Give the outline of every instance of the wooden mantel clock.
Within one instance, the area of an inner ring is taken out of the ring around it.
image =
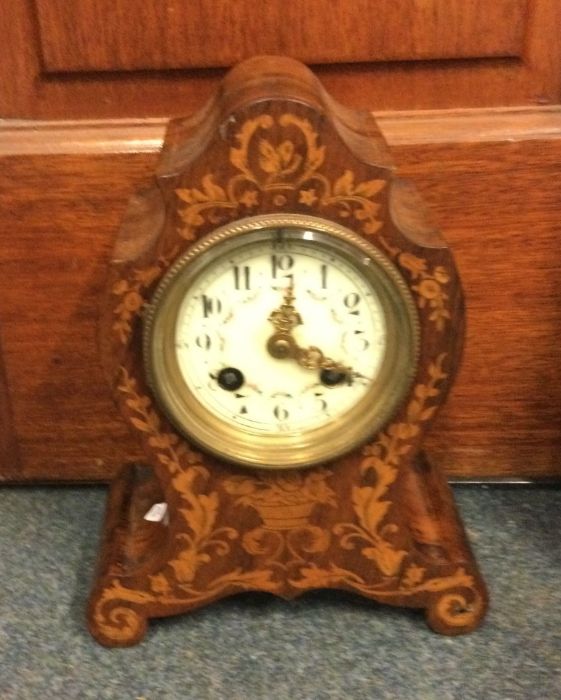
[[[89,607],[89,629],[105,645],[133,645],[145,634],[148,618],[178,614],[243,591],[265,591],[289,599],[314,588],[351,590],[379,602],[425,609],[429,625],[439,633],[458,634],[473,630],[485,614],[487,596],[445,480],[420,453],[421,441],[451,384],[460,356],[463,326],[462,292],[452,255],[428,218],[414,187],[396,178],[377,124],[369,114],[349,111],[334,103],[308,69],[291,59],[259,56],[232,69],[215,99],[193,118],[170,122],[154,186],[133,198],[114,251],[101,326],[102,361],[123,415],[141,442],[146,464],[126,466],[110,488],[100,565]]]

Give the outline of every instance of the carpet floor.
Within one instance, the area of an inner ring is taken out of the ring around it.
[[[451,638],[430,633],[420,612],[392,608],[333,592],[311,594],[290,604],[261,594],[234,597],[191,614],[152,622],[144,642],[128,649],[104,649],[90,637],[83,618],[96,557],[106,492],[103,487],[27,487],[4,487],[0,493],[0,700],[55,699],[168,700],[561,700],[561,488],[456,486],[456,498],[491,595],[491,608],[484,626],[471,635]]]

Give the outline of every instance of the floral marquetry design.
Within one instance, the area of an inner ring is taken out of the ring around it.
[[[121,279],[114,283],[112,287],[112,293],[118,297],[119,301],[114,308],[115,320],[113,324],[113,329],[120,341],[124,344],[129,337],[132,330],[132,322],[144,304],[144,300],[141,291],[155,281],[161,276],[162,268],[158,265],[153,265],[146,269],[135,271],[131,280]]]
[[[330,543],[330,534],[309,522],[315,507],[323,505],[336,507],[336,495],[326,482],[332,474],[329,470],[319,469],[300,474],[296,472],[279,476],[272,474],[257,476],[240,476],[227,479],[224,484],[225,491],[234,496],[236,505],[248,507],[256,511],[262,521],[261,525],[245,533],[242,542],[244,548],[249,554],[264,556],[269,564],[279,566],[284,573],[292,565],[302,563],[307,555],[320,553],[326,551]]]
[[[410,288],[416,293],[420,309],[429,308],[429,320],[433,322],[438,330],[442,331],[446,323],[451,317],[447,304],[449,298],[444,288],[450,280],[450,276],[444,267],[439,265],[430,270],[425,261],[408,253],[401,253],[398,257],[399,263],[409,274],[414,283]]]
[[[435,326],[438,331],[443,331],[447,323],[451,318],[451,313],[449,307],[449,295],[444,288],[451,282],[451,275],[443,265],[437,265],[430,269],[427,261],[409,252],[403,252],[398,248],[391,245],[382,237],[380,241],[382,245],[391,256],[408,275],[412,282],[411,288],[417,299],[417,303],[420,309],[429,309],[428,318]]]
[[[161,276],[177,253],[176,246],[168,255],[159,257],[155,263],[144,267],[132,270],[129,274],[113,283],[111,287],[112,294],[117,300],[113,307],[114,319],[112,325],[112,330],[122,345],[127,343],[130,337],[135,319],[140,315],[145,302],[144,294]]]
[[[150,398],[138,393],[136,380],[123,367],[122,380],[119,389],[125,396],[125,404],[131,412],[130,421],[141,432],[160,464],[171,475],[171,484],[180,501],[177,512],[183,523],[181,530],[175,535],[177,542],[176,555],[169,563],[177,583],[189,589],[200,566],[209,562],[213,556],[225,556],[230,550],[230,542],[238,537],[238,532],[233,527],[217,527],[216,522],[219,511],[219,499],[217,491],[207,491],[203,488],[209,477],[209,472],[201,463],[201,456],[190,449],[185,442],[174,433],[165,429],[152,405]],[[165,578],[161,573],[152,584],[160,594],[166,589]]]
[[[392,545],[392,536],[396,534],[397,526],[386,519],[393,503],[387,498],[389,489],[397,477],[399,464],[402,458],[411,452],[413,443],[419,434],[421,423],[430,419],[437,407],[429,403],[439,395],[438,385],[448,375],[441,369],[446,355],[442,354],[428,367],[428,382],[416,385],[413,396],[406,410],[406,421],[392,424],[386,431],[382,432],[376,442],[364,448],[365,457],[359,466],[363,481],[372,481],[372,485],[355,486],[352,491],[352,502],[358,522],[337,525],[334,529],[335,534],[340,536],[341,546],[347,550],[359,546],[363,556],[372,561],[384,576],[396,576],[408,552]]]
[[[139,391],[137,380],[125,367],[121,367],[121,379],[117,387],[129,419],[134,428],[139,431],[149,447],[157,457],[158,463],[172,475],[181,480],[181,474],[186,467],[193,467],[199,470],[203,469],[200,464],[201,458],[200,454],[192,451],[185,441],[180,438],[175,432],[165,429],[159,414],[155,409],[150,397]]]
[[[356,223],[361,231],[368,236],[374,235],[383,224],[378,216],[380,209],[378,197],[387,184],[386,179],[378,178],[357,182],[353,170],[346,169],[334,179],[322,171],[326,158],[326,145],[319,145],[320,138],[309,120],[287,112],[276,119],[267,113],[245,121],[235,136],[238,145],[230,149],[229,156],[230,164],[238,171],[227,180],[219,183],[215,175],[209,171],[202,179],[199,187],[175,189],[180,202],[179,215],[183,223],[179,235],[190,241],[196,237],[196,230],[207,222],[219,226],[234,217],[250,215],[255,207],[261,206],[267,193],[271,193],[274,206],[283,207],[289,202],[289,198],[318,214],[330,211],[338,218]],[[274,132],[275,136],[268,136],[269,132]]]
[[[297,472],[282,475],[238,476],[227,479],[224,484],[225,491],[235,497],[235,504],[252,508],[259,513],[266,527],[278,530],[283,530],[306,524],[315,506],[322,504],[336,506],[335,493],[327,484],[327,480],[331,474],[329,470],[321,469],[302,473]]]

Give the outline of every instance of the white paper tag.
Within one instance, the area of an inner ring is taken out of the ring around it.
[[[163,521],[166,522],[167,518],[168,508],[167,503],[163,502],[158,503],[154,503],[151,507],[146,513],[144,517],[145,520],[153,522],[159,522]]]

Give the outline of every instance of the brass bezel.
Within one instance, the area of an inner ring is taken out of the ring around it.
[[[419,324],[417,310],[408,287],[398,271],[383,253],[351,230],[327,220],[299,214],[273,214],[246,218],[223,226],[198,241],[172,265],[160,282],[144,315],[143,353],[148,382],[159,405],[180,433],[214,455],[243,466],[271,469],[289,469],[309,466],[341,456],[365,441],[384,426],[396,412],[406,395],[416,373],[419,348]],[[178,309],[187,289],[217,254],[269,238],[277,229],[283,229],[290,237],[316,241],[317,245],[330,246],[351,263],[376,291],[382,304],[387,325],[387,352],[378,378],[359,402],[344,415],[325,425],[303,432],[290,432],[267,435],[233,423],[228,423],[211,412],[201,403],[183,380],[177,363],[175,349],[175,327]]]

